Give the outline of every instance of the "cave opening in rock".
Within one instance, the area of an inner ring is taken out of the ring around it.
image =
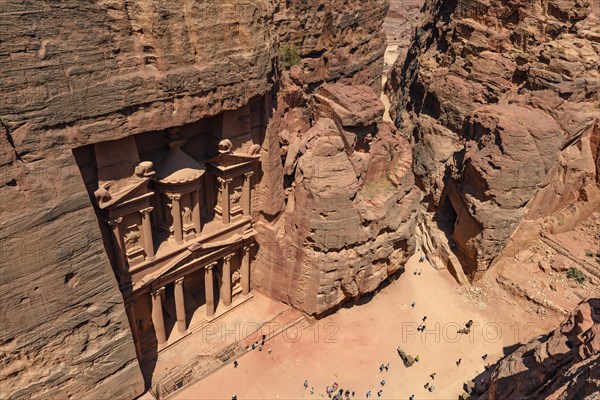
[[[444,232],[450,241],[454,232],[455,226],[458,215],[449,198],[446,198],[440,207],[438,211],[435,219],[440,230]]]

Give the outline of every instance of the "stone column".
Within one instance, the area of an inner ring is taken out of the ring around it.
[[[249,172],[244,175],[244,179],[242,191],[242,207],[244,216],[251,216],[251,178],[254,172]]]
[[[180,205],[179,200],[180,202],[181,195],[177,194],[168,194],[168,196],[171,201],[171,210],[173,222],[174,234],[175,240],[177,244],[182,244],[183,242],[182,218]]]
[[[196,237],[200,237],[202,228],[201,223],[201,214],[200,189],[197,189],[192,192],[193,203],[192,218],[194,226],[196,233]]]
[[[223,266],[223,274],[221,291],[224,305],[227,306],[231,305],[232,295],[231,270],[231,259],[233,256],[233,254],[229,254],[224,257]]]
[[[166,337],[164,319],[162,305],[162,292],[164,291],[164,287],[162,287],[157,290],[151,292],[152,300],[152,320],[156,334],[158,343],[160,345],[166,343]]]
[[[118,270],[123,274],[127,273],[126,257],[125,252],[125,245],[123,240],[123,236],[121,228],[121,225],[123,218],[119,217],[108,221],[108,223],[112,228],[114,248],[116,262]]]
[[[253,246],[254,245],[250,243],[243,246],[243,250],[241,268],[241,274],[242,294],[245,296],[249,295],[250,291],[250,251]]]
[[[154,247],[153,243],[151,223],[151,216],[150,214],[153,209],[152,207],[150,207],[140,210],[142,218],[142,228],[144,239],[144,249],[146,254],[145,261],[151,261],[155,259]]]
[[[224,224],[230,224],[230,202],[229,187],[229,183],[233,180],[227,179],[218,178],[218,180],[221,185],[221,202],[222,220]]]
[[[215,309],[214,286],[214,280],[213,269],[218,263],[214,262],[209,264],[205,267],[205,287],[206,309],[206,317],[212,317],[215,313]]]
[[[187,329],[186,324],[185,304],[184,297],[184,288],[183,284],[184,278],[182,277],[175,281],[175,291],[174,289],[177,323],[178,329],[180,333],[185,333]]]
[[[135,299],[130,300],[125,302],[126,313],[128,318],[133,335],[134,343],[139,362],[142,361],[143,355],[142,350],[140,346],[140,341],[138,328],[134,309]]]

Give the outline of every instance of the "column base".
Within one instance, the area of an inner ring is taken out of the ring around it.
[[[184,333],[187,331],[186,322],[185,320],[181,321],[177,321],[177,323],[178,331],[183,334]]]

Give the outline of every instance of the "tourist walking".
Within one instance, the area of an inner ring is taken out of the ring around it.
[[[382,372],[385,367],[384,364],[381,364],[379,368],[380,370],[380,374]]]
[[[386,371],[389,371],[390,365],[388,362],[385,366]]]
[[[415,308],[416,304],[416,302],[414,301],[411,303],[411,307],[414,308]]]
[[[237,368],[238,366],[238,361],[236,360],[234,360],[233,364],[234,368]]]
[[[306,380],[305,379],[303,386],[304,384],[304,389],[307,389],[308,385],[308,381]]]
[[[430,377],[434,380],[436,375],[435,371],[434,373],[430,374]]]
[[[377,393],[377,396],[380,397],[381,397],[382,391],[383,390],[379,390]]]
[[[386,379],[383,380],[380,382],[381,386],[385,386],[385,382],[386,384],[385,380]]]
[[[456,361],[456,365],[459,366],[460,366],[461,362],[462,362],[462,358],[460,358]]]
[[[370,390],[366,393],[366,397],[367,399],[371,397],[371,391]]]

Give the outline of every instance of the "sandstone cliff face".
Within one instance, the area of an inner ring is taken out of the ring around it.
[[[358,293],[372,290],[389,274],[403,266],[401,262],[412,250],[411,228],[417,199],[410,170],[412,152],[408,143],[395,135],[393,128],[381,123],[382,107],[371,88],[379,89],[386,40],[381,27],[388,4],[385,0],[320,2],[261,0],[241,4],[235,1],[171,3],[155,0],[98,0],[85,3],[70,1],[53,4],[28,1],[10,1],[2,8],[0,49],[1,126],[0,163],[1,316],[0,359],[3,398],[129,398],[141,393],[144,387],[122,298],[102,241],[102,236],[84,183],[72,149],[142,133],[146,137],[169,128],[192,124],[204,118],[223,115],[223,127],[233,136],[235,150],[244,150],[254,142],[237,133],[260,137],[262,172],[257,186],[256,213],[263,217],[256,274],[252,284],[311,313],[319,313]],[[282,84],[277,64],[277,45],[287,43],[297,45],[304,60]],[[334,81],[347,85],[318,89],[322,84]],[[354,96],[367,96],[366,105],[352,101]]]
[[[75,147],[194,122],[204,117],[243,106],[253,97],[270,91],[275,75],[276,53],[272,6],[268,1],[255,1],[241,5],[236,2],[167,2],[150,0],[135,2],[97,0],[89,2],[67,1],[53,4],[34,1],[3,2],[0,31],[0,70],[2,133],[0,164],[0,236],[1,244],[0,289],[1,297],[0,378],[3,398],[131,398],[141,393],[144,387],[121,294],[104,249],[98,223],[72,151]]]
[[[381,27],[389,3],[385,1],[345,1],[322,3],[315,1],[285,1],[276,6],[275,22],[280,43],[297,46],[303,59],[283,77],[273,108],[262,149],[263,180],[260,187],[260,208],[264,218],[259,227],[255,283],[257,288],[310,314],[321,315],[347,300],[375,290],[384,279],[403,268],[404,261],[415,251],[414,234],[420,193],[413,182],[411,145],[392,126],[383,122],[383,105],[378,98],[385,51],[385,35]]]
[[[316,85],[329,81],[338,81],[344,83],[359,83],[369,85],[377,91],[381,91],[381,77],[386,41],[382,26],[389,4],[388,0],[337,0],[333,1],[309,0],[280,0],[275,8],[275,24],[280,43],[294,45],[300,50],[301,62],[292,72],[292,76],[298,84]]]
[[[597,399],[600,391],[600,331],[600,299],[596,298],[582,302],[568,320],[555,330],[520,347],[508,356],[499,361],[492,371],[476,381],[476,389],[482,394],[472,397],[480,400],[496,399],[494,400],[575,399],[588,400]]]
[[[411,167],[412,151],[409,143],[399,135],[391,125],[382,122],[383,106],[375,92],[367,86],[348,86],[337,83],[323,85],[313,94],[307,94],[288,80],[283,90],[286,95],[284,123],[279,131],[279,140],[282,145],[286,186],[284,211],[260,223],[258,240],[260,244],[256,267],[258,288],[311,314],[320,315],[346,300],[374,290],[391,274],[402,269],[407,258],[414,253],[415,243],[414,236],[420,192],[415,187]],[[313,115],[306,115],[304,110],[314,110]],[[311,106],[297,106],[304,101]]]
[[[599,205],[598,174],[598,154],[600,109],[598,59],[600,51],[599,13],[596,3],[589,1],[538,1],[498,0],[494,1],[430,0],[425,3],[423,20],[405,62],[396,64],[387,85],[387,92],[392,102],[392,113],[398,126],[412,134],[414,139],[414,170],[419,184],[428,194],[428,208],[434,215],[434,223],[450,237],[454,252],[469,275],[475,278],[488,268],[523,220],[534,220],[554,216],[546,224],[552,230],[568,229]]]

